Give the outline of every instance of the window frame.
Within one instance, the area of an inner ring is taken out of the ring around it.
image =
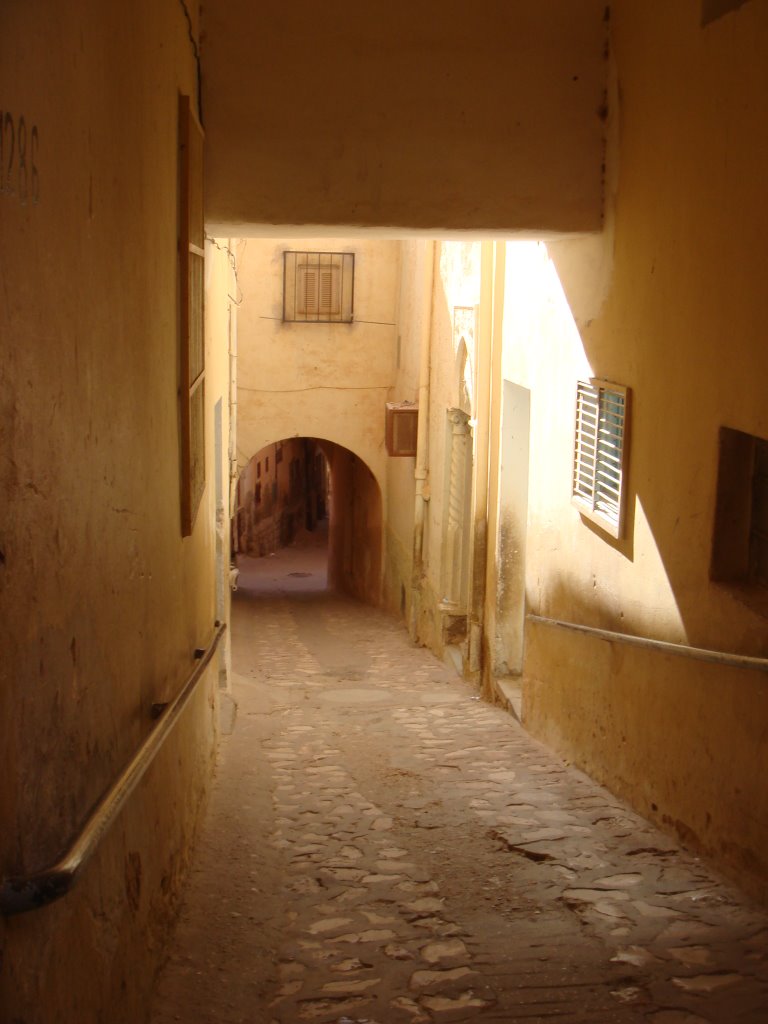
[[[617,541],[623,537],[625,528],[631,392],[629,387],[598,378],[576,381],[575,423],[571,483],[571,503],[581,514]],[[619,429],[610,436],[605,429],[606,424]]]
[[[768,459],[768,440],[740,429],[720,426],[718,440],[718,463],[710,572],[710,579],[715,582],[730,584],[762,596],[763,604],[768,598],[768,575],[763,575],[762,565],[768,549],[768,533],[763,522],[766,517],[766,463]]]
[[[299,251],[286,249],[283,253],[283,293],[282,318],[284,323],[353,323],[354,317],[355,252]],[[324,272],[331,277],[331,286],[326,304],[322,302],[323,291],[321,279]],[[315,302],[309,303],[307,284],[311,274],[317,278],[314,292]]]
[[[205,450],[206,444],[205,345],[204,314],[204,272],[205,242],[203,210],[203,158],[204,134],[188,95],[180,95],[178,107],[179,137],[179,226],[178,230],[180,375],[179,392],[181,477],[180,481],[181,531],[183,538],[192,534],[206,484]]]

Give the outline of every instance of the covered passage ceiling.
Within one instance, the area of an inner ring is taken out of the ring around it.
[[[251,225],[339,225],[364,227],[545,233],[598,230],[601,221],[607,27],[605,3],[594,0],[547,0],[537,3],[503,0],[470,5],[463,0],[446,0],[437,6],[404,0],[340,0],[332,6],[333,17],[311,0],[255,5],[249,0],[206,5],[203,14],[203,105],[207,142],[207,219],[210,230],[232,235],[250,233]]]

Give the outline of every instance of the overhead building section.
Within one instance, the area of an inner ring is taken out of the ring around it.
[[[248,225],[339,225],[383,228],[497,230],[504,232],[592,231],[601,227],[607,24],[606,4],[592,0],[550,0],[538,4],[501,0],[474,6],[455,0],[432,5],[377,0],[364,4],[343,0],[333,6],[332,18],[308,0],[261,6],[257,19],[248,0],[231,0],[204,10],[203,101],[207,144],[207,216],[209,224],[227,234],[248,234]]]

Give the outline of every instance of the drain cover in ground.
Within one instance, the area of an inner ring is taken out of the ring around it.
[[[297,571],[295,572],[290,572],[288,575],[292,577],[296,577],[303,578],[310,577],[313,573]]]

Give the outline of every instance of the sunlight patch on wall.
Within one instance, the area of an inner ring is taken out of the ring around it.
[[[634,567],[632,591],[634,595],[625,612],[634,633],[677,643],[686,643],[688,639],[683,619],[658,546],[654,537],[650,522],[644,511],[640,498],[636,496],[634,511]]]

